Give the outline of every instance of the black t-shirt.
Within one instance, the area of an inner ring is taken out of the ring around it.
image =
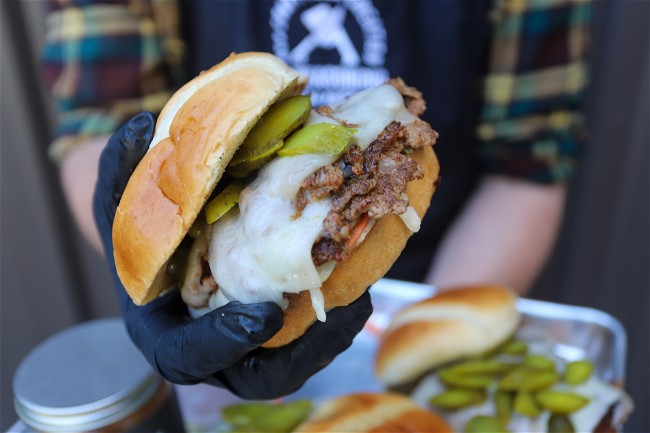
[[[420,231],[410,239],[406,249],[388,276],[401,279],[417,281],[423,279],[435,249],[443,233],[464,202],[474,186],[477,177],[475,129],[480,108],[480,86],[485,67],[489,42],[488,0],[370,1],[366,0],[316,1],[244,1],[191,0],[183,3],[183,29],[188,45],[190,71],[195,74],[222,60],[232,52],[255,51],[271,52],[310,76],[309,88],[315,105],[332,102],[352,93],[381,83],[389,77],[401,76],[408,85],[418,87],[427,102],[427,110],[423,117],[441,134],[435,148],[441,163],[441,181]]]

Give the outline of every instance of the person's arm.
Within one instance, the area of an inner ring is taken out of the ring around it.
[[[61,183],[68,206],[76,224],[83,236],[98,253],[103,254],[103,248],[93,216],[91,203],[97,176],[99,157],[108,140],[108,136],[98,136],[77,144],[74,148],[70,150],[61,162],[59,171]]]
[[[46,22],[46,35],[41,55],[41,68],[45,84],[57,106],[58,122],[54,139],[49,148],[50,159],[59,166],[62,189],[74,219],[82,234],[97,251],[102,251],[92,217],[91,198],[95,182],[99,154],[107,139],[119,126],[135,114],[144,111],[159,112],[175,87],[182,81],[181,60],[184,46],[178,37],[176,1],[146,3],[132,0],[48,0],[48,12]]]
[[[586,84],[586,55],[590,19],[590,3],[581,1],[566,0],[557,2],[536,2],[502,1],[494,12],[495,24],[490,63],[484,90],[485,104],[477,133],[482,143],[479,154],[485,173],[474,193],[445,237],[433,261],[426,281],[444,289],[463,284],[491,283],[505,285],[525,294],[542,269],[552,249],[561,224],[566,194],[566,183],[574,168],[582,135],[582,98]]]
[[[483,178],[476,192],[444,238],[428,277],[428,281],[442,288],[467,284],[496,283],[511,287],[522,295],[529,288],[551,252],[562,218],[566,187],[562,184],[547,186],[498,175],[488,175]]]

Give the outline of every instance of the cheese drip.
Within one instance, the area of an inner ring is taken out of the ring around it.
[[[257,179],[241,193],[238,211],[233,211],[215,223],[209,253],[209,263],[220,291],[224,292],[220,299],[235,299],[244,303],[272,301],[286,308],[286,300],[282,293],[296,293],[306,290],[311,290],[313,303],[320,321],[325,319],[324,306],[320,292],[321,280],[312,259],[311,250],[320,233],[323,221],[332,207],[328,199],[309,203],[304,209],[300,218],[293,218],[295,211],[294,201],[303,180],[319,167],[332,163],[335,157],[324,155],[303,155],[292,157],[277,158],[261,170]]]
[[[295,198],[304,179],[318,168],[332,163],[337,157],[326,155],[303,155],[299,156],[276,158],[259,171],[257,179],[242,192],[238,210],[233,210],[214,224],[209,253],[210,268],[222,293],[211,300],[210,308],[216,308],[232,299],[245,303],[272,301],[286,309],[287,302],[282,293],[296,293],[306,290],[310,291],[312,304],[319,320],[325,321],[324,301],[321,291],[323,269],[317,269],[312,260],[311,249],[321,230],[323,221],[331,209],[331,203],[329,199],[309,203],[304,209],[300,217],[294,219],[295,209]],[[388,124],[394,120],[409,123],[416,118],[404,108],[402,95],[390,85],[383,85],[360,92],[333,106],[334,117],[353,125],[359,131],[355,136],[356,143],[364,150]],[[313,112],[306,124],[333,120]]]

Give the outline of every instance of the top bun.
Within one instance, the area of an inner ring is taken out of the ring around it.
[[[520,315],[516,307],[516,296],[514,292],[506,288],[498,286],[470,286],[454,288],[407,307],[396,314],[381,340],[377,354],[375,369],[378,377],[386,386],[397,386],[407,384],[422,376],[426,372],[443,364],[467,357],[481,354],[492,349],[508,339],[515,331],[520,321]]]
[[[314,432],[385,432],[449,432],[453,431],[443,420],[433,413],[420,407],[406,396],[392,393],[360,393],[335,398],[324,403],[304,422],[295,429],[293,433]]]
[[[116,212],[113,228],[114,259],[119,277],[135,304],[142,305],[154,299],[170,285],[166,264],[183,239],[224,172],[235,152],[254,125],[274,102],[301,93],[307,81],[305,77],[271,54],[253,53],[233,54],[224,61],[204,72],[186,84],[171,97],[159,116],[150,150],[136,168],[128,183]]]

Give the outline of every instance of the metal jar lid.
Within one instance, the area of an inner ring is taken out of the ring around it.
[[[101,319],[84,323],[70,328],[49,338],[30,352],[17,369],[13,382],[15,408],[21,420],[32,428],[47,431],[84,431],[102,428],[128,417],[150,399],[164,382],[152,369],[131,341],[120,319]]]

